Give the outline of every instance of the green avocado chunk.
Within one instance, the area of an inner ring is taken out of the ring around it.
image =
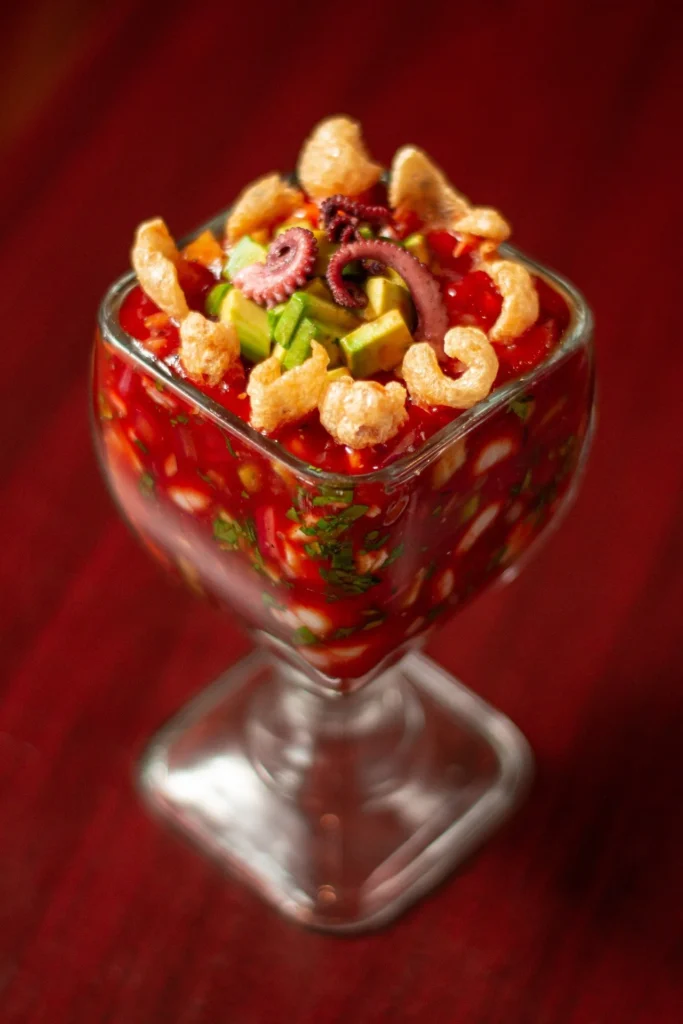
[[[207,315],[212,316],[219,316],[222,303],[227,293],[233,286],[228,282],[223,281],[217,284],[210,290],[206,296],[205,303],[205,310]]]
[[[386,277],[374,276],[368,278],[364,286],[368,299],[368,304],[364,311],[366,319],[372,320],[393,309],[397,309],[401,314],[407,325],[412,328],[416,321],[416,315],[409,290],[403,285]]]
[[[256,242],[249,236],[245,234],[236,244],[231,252],[223,272],[223,277],[227,278],[232,281],[237,273],[251,264],[264,261],[267,254],[267,248]]]
[[[266,311],[267,320],[268,322],[271,340],[274,340],[274,333],[281,314],[285,307],[285,303],[281,303]]]
[[[284,348],[288,348],[303,316],[313,321],[321,330],[324,336],[336,338],[355,329],[361,322],[357,317],[341,307],[309,291],[296,291],[288,300],[279,318],[274,333],[275,342]]]
[[[276,344],[286,349],[292,341],[304,312],[305,305],[301,293],[294,293],[285,304],[277,322],[273,336]]]
[[[430,251],[424,234],[420,233],[413,233],[406,238],[403,242],[403,247],[423,263],[429,266],[430,260]]]
[[[318,244],[318,253],[314,271],[315,275],[322,277],[325,275],[330,258],[339,247],[337,244],[330,242],[325,231],[320,229],[314,229],[312,232]]]
[[[270,353],[271,343],[268,319],[266,311],[244,296],[238,288],[232,288],[225,297],[220,309],[220,318],[222,322],[234,325],[240,342],[241,352],[244,358],[252,362],[258,362],[268,357]]]
[[[412,341],[412,335],[401,314],[397,309],[392,309],[340,339],[340,344],[345,356],[347,364],[354,377],[366,378],[384,370],[389,370],[399,364]]]
[[[288,370],[304,362],[312,354],[312,340],[319,342],[326,350],[330,360],[328,365],[335,367],[341,362],[341,355],[339,347],[335,340],[327,335],[321,327],[307,317],[303,317],[297,327],[296,331],[286,345],[277,343],[273,352],[282,362],[283,370]]]

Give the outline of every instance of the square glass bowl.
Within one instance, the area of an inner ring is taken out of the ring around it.
[[[516,805],[527,783],[531,761],[527,744],[512,724],[417,652],[430,633],[488,585],[513,578],[531,548],[556,525],[575,492],[589,447],[594,417],[592,317],[583,297],[567,281],[507,246],[503,249],[561,294],[570,311],[570,325],[543,364],[498,388],[429,439],[420,449],[371,474],[341,475],[315,469],[260,433],[173,372],[120,328],[120,305],[136,281],[130,272],[114,283],[102,302],[94,351],[92,408],[95,445],[105,479],[124,517],[156,560],[251,629],[261,651],[227,672],[156,738],[141,770],[142,788],[152,805],[291,917],[327,930],[361,930],[387,921],[444,875]],[[203,226],[221,233],[225,213]]]

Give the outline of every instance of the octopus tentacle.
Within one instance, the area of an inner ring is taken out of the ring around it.
[[[312,232],[300,227],[293,227],[276,237],[269,247],[265,262],[252,264],[242,269],[233,280],[234,285],[240,289],[246,297],[269,308],[284,301],[312,275],[318,252],[317,242]]]
[[[417,337],[430,342],[442,351],[443,339],[448,327],[447,313],[438,283],[427,267],[409,252],[390,242],[379,239],[369,240],[362,239],[341,247],[331,258],[327,270],[327,280],[334,299],[340,305],[353,308],[364,305],[367,301],[365,294],[342,277],[343,268],[352,260],[375,260],[384,266],[391,268],[402,277],[412,294],[418,317]]]
[[[340,194],[326,198],[320,205],[320,226],[327,231],[330,241],[346,244],[359,238],[358,231],[359,224],[363,221],[379,227],[386,225],[394,226],[393,214],[385,206],[364,204],[348,196]]]

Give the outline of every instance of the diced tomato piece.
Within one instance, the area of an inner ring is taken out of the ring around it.
[[[516,341],[508,345],[497,345],[496,349],[500,362],[510,368],[515,373],[520,373],[533,368],[543,361],[554,345],[556,334],[555,325],[550,321],[532,327]]]
[[[445,290],[445,300],[451,325],[468,324],[479,326],[487,330],[494,324],[500,313],[502,306],[502,298],[491,278],[481,270],[467,275],[458,282],[450,283]]]

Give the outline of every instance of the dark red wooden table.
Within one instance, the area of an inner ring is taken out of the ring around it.
[[[680,116],[683,22],[680,5],[665,2],[412,4],[374,0],[357,15],[340,5],[115,4],[88,24],[77,63],[0,169],[0,249],[2,376],[0,475],[2,694],[0,705],[0,1020],[6,1024],[219,1024],[420,1021],[451,1024],[676,1024],[683,1018],[683,353],[680,237],[683,221]],[[480,600],[431,644],[433,654],[521,724],[538,754],[538,780],[526,808],[462,873],[384,933],[346,941],[323,937],[291,927],[146,815],[133,791],[132,767],[152,730],[248,645],[228,622],[167,584],[117,519],[93,465],[85,416],[88,348],[98,298],[126,261],[133,226],[160,212],[180,234],[226,203],[257,172],[292,165],[302,136],[320,116],[340,110],[362,115],[373,151],[386,160],[403,141],[418,142],[449,168],[462,190],[510,215],[520,245],[568,274],[585,290],[597,314],[601,400],[599,432],[585,486],[571,517],[514,587]]]

